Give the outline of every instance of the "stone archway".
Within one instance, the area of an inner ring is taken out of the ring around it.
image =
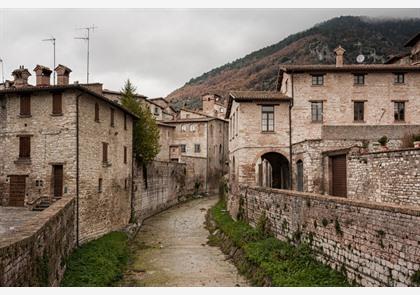
[[[283,189],[289,189],[290,185],[289,175],[289,162],[286,157],[279,153],[275,152],[267,152],[261,156],[258,162],[258,184],[261,186]]]

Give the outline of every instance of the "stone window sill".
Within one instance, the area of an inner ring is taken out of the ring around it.
[[[394,82],[393,85],[396,86],[402,86],[406,85],[405,82],[400,83],[396,82]]]
[[[19,158],[13,162],[16,164],[30,165],[31,163],[31,158]]]
[[[357,123],[362,124],[367,122],[363,120],[362,120],[354,120],[353,123]]]
[[[276,134],[276,132],[274,131],[261,131],[262,134]]]
[[[21,114],[17,116],[20,118],[29,118],[33,116],[31,115],[25,115]]]
[[[323,121],[311,121],[312,124],[323,124]]]
[[[311,84],[312,87],[322,87],[325,85],[323,84]]]
[[[109,167],[113,165],[109,162],[103,162],[102,165],[104,167]]]
[[[54,117],[63,116],[63,113],[58,113],[54,114],[56,113],[51,113],[50,116]]]
[[[357,87],[361,87],[366,85],[363,83],[361,83],[357,84],[359,83],[354,83],[353,86]]]

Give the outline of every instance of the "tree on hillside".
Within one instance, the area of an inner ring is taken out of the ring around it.
[[[124,86],[121,91],[122,93],[122,97],[121,102],[123,106],[138,116],[140,118],[134,123],[133,138],[133,151],[135,156],[141,163],[146,164],[154,159],[159,152],[160,148],[159,143],[159,130],[155,119],[146,103],[141,103],[135,98],[136,88],[128,78]]]

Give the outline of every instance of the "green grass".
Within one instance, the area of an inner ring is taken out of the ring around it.
[[[219,229],[229,237],[234,244],[244,250],[245,257],[251,264],[256,266],[262,273],[258,274],[270,278],[273,286],[350,286],[344,275],[321,263],[315,260],[308,245],[304,243],[297,247],[269,236],[241,221],[234,221],[229,215],[223,202],[220,202],[211,209],[211,213]]]
[[[86,243],[72,253],[67,263],[67,268],[61,283],[62,286],[110,286],[114,283],[122,278],[123,270],[128,261],[129,254],[128,243],[128,239],[125,233],[119,232],[112,232],[96,240]]]

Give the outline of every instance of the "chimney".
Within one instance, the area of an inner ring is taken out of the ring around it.
[[[344,57],[345,49],[340,46],[342,45],[339,45],[334,51],[336,55],[336,67],[342,67],[344,63]]]
[[[67,67],[63,65],[59,64],[55,69],[55,70],[57,74],[57,85],[68,85],[69,83],[69,76],[71,71],[72,70]]]
[[[34,70],[36,74],[36,86],[49,86],[50,84],[50,76],[52,72],[48,67],[37,65],[34,69]]]
[[[30,72],[22,65],[17,69],[12,72],[12,74],[14,78],[14,83],[13,83],[16,88],[28,86],[28,80],[29,76],[31,76]]]

